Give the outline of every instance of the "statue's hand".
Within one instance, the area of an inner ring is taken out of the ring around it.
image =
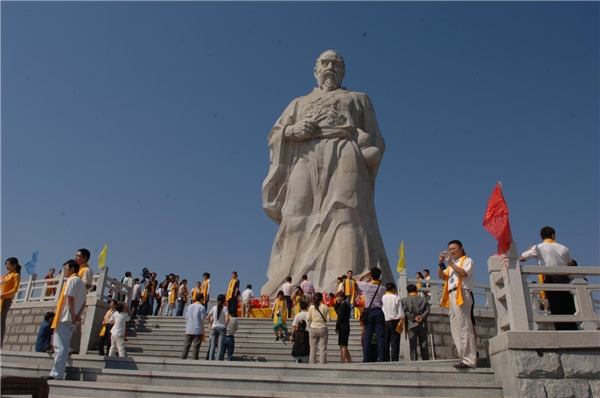
[[[287,140],[297,142],[305,141],[309,140],[316,131],[316,126],[314,122],[310,120],[303,120],[291,126],[288,126],[285,131],[285,136]]]

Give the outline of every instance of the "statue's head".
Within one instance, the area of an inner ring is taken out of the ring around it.
[[[339,88],[345,75],[345,64],[341,55],[337,52],[333,50],[327,50],[318,57],[314,70],[314,75],[317,81],[318,87],[324,90],[329,91]]]

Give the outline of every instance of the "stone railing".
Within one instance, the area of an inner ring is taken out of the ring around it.
[[[6,349],[16,351],[33,351],[39,326],[43,322],[45,313],[55,311],[58,302],[58,298],[66,279],[61,277],[50,279],[37,279],[35,274],[32,274],[29,279],[20,283],[19,289],[7,316],[7,330],[4,345]],[[81,326],[75,330],[71,343],[71,348],[76,352],[85,353],[96,344],[104,315],[109,307],[108,302],[112,297],[121,301],[131,302],[132,288],[109,276],[108,267],[93,277],[92,288],[86,297],[86,307],[83,314]]]
[[[44,302],[57,302],[60,291],[61,292],[66,279],[61,276],[50,279],[37,279],[37,274],[30,275],[29,279],[21,282],[17,293],[12,305],[27,303]],[[125,301],[130,305],[132,287],[122,283],[118,280],[108,276],[108,266],[98,274],[94,275],[92,283],[92,288],[86,297],[104,301],[119,297],[121,301]]]
[[[583,277],[600,275],[600,267],[555,267],[523,266],[519,265],[516,244],[513,243],[505,256],[494,256],[489,258],[488,265],[490,282],[493,292],[498,322],[498,332],[549,329],[554,322],[579,322],[581,330],[597,330],[600,323],[600,301],[593,297],[594,292],[600,292],[600,284],[589,284]],[[567,291],[573,293],[577,313],[573,315],[551,315],[544,308],[539,295],[543,291]],[[564,284],[541,284],[530,281],[529,278],[538,275],[568,275],[572,283]]]
[[[416,284],[420,282],[421,286],[418,290],[425,293],[429,292],[431,296],[430,302],[431,308],[439,307],[442,297],[445,282],[443,280],[433,279],[428,280],[413,278],[408,278],[406,275],[406,269],[403,269],[398,280],[398,292],[401,297],[405,297],[407,294],[406,287],[410,284]],[[474,284],[472,291],[475,299],[475,309],[485,311],[493,311],[493,306],[492,293],[489,285],[481,284]]]

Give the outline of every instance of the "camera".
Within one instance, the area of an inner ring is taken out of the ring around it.
[[[146,268],[143,268],[142,273],[143,280],[144,279],[150,279],[151,272]]]

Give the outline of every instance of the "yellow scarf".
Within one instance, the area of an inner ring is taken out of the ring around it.
[[[177,294],[178,288],[178,284],[175,282],[173,282],[172,287],[172,289],[169,295],[169,302],[170,304],[174,304],[176,301]]]
[[[545,291],[540,291],[539,296],[539,298],[544,299],[548,298]],[[544,284],[544,276],[540,274],[539,276],[538,274],[538,280],[539,284]],[[551,239],[546,239],[542,242],[547,243],[555,243],[555,240]]]
[[[297,295],[299,294],[295,295],[293,299],[294,301],[294,314],[296,314],[296,315],[301,312],[300,304],[305,301],[305,298],[303,294],[301,295]]]
[[[413,292],[408,294],[410,295],[408,296],[418,296],[419,295],[418,292]]]
[[[200,293],[202,293],[202,289],[197,287],[195,287],[192,289],[191,298],[193,303],[196,302],[196,295]]]
[[[62,308],[64,300],[64,294],[68,280],[63,283],[63,284],[56,310],[55,311],[55,315],[54,320],[51,326],[52,329],[56,329],[57,327],[62,314]],[[75,277],[80,277],[76,274],[72,274],[68,279]]]
[[[277,324],[279,320],[279,315],[277,315],[277,314],[280,309],[283,324],[286,324],[287,314],[287,306],[284,300],[276,299],[275,304],[273,311],[273,324]]]
[[[204,300],[206,303],[208,299],[209,301],[209,293],[208,288],[210,280],[208,279],[202,283],[202,291],[204,295]]]
[[[439,306],[449,308],[450,306],[449,297],[448,278],[446,278],[446,282],[444,288],[443,296],[441,302]],[[459,306],[463,304],[462,291],[462,276],[458,275],[456,276],[458,277],[456,303]],[[467,255],[463,255],[460,262],[459,267],[462,268]],[[449,266],[445,272],[447,277],[449,276],[450,270],[453,269]]]
[[[85,272],[86,269],[90,267],[89,266],[86,262],[85,264],[81,265],[79,270],[78,274],[77,274],[79,278],[82,278],[84,276]]]
[[[183,303],[187,303],[188,297],[187,299],[188,293],[188,291],[187,286],[183,285],[182,284],[181,289],[182,294],[181,292],[182,301]]]
[[[234,288],[237,281],[237,279],[232,279],[229,283],[228,289],[227,293],[226,298],[227,301],[231,299],[233,296],[234,292]]]
[[[351,303],[354,303],[355,299],[355,290],[356,283],[354,279],[347,278],[345,282],[345,287],[344,292],[346,296],[351,297]]]
[[[114,311],[113,309],[109,309],[109,310],[106,314],[103,320],[102,327],[102,328],[99,335],[100,337],[104,337],[106,332],[107,325],[111,315]]]

